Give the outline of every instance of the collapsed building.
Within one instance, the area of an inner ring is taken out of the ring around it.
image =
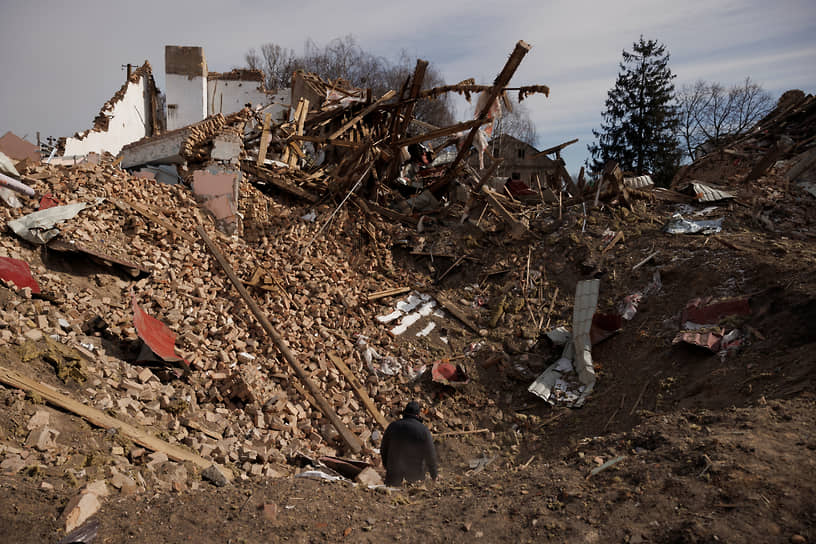
[[[191,469],[220,486],[233,478],[275,478],[306,464],[374,484],[377,478],[337,457],[344,454],[372,463],[383,429],[409,395],[424,399],[435,432],[480,432],[478,409],[446,404],[451,391],[464,391],[477,373],[497,368],[510,382],[489,401],[509,406],[519,402],[575,407],[591,404],[599,377],[593,364],[593,347],[626,329],[679,265],[707,248],[670,237],[671,258],[644,242],[637,253],[617,250],[659,228],[672,236],[720,233],[727,212],[743,225],[759,225],[768,233],[813,241],[814,97],[793,92],[749,134],[680,171],[671,188],[656,188],[649,177],[625,173],[612,161],[597,180],[570,176],[559,153],[570,141],[540,152],[519,142],[505,157],[493,157],[482,128],[495,120],[495,107],[530,46],[520,41],[492,85],[461,84],[423,90],[424,60],[402,87],[376,97],[343,81],[325,81],[313,74],[295,72],[290,89],[268,93],[255,72],[211,74],[200,48],[167,47],[167,93],[161,98],[146,62],[102,109],[93,130],[65,142],[65,155],[97,153],[97,159],[45,163],[17,160],[5,174],[21,183],[1,211],[10,233],[0,238],[3,315],[0,339],[10,362],[0,368],[0,382],[118,433],[125,442],[112,447],[103,467],[69,469],[83,483],[106,477],[122,492],[192,487]],[[747,327],[720,319],[746,316],[747,301],[740,299],[721,306],[701,300],[681,310],[684,319],[670,331],[670,342],[693,344],[722,356],[758,337]],[[33,462],[54,466],[62,451],[47,415],[39,415],[18,447],[3,452],[3,470],[19,471]],[[473,119],[443,128],[415,122],[415,104],[449,92],[482,94]],[[538,84],[520,89],[520,95],[550,90]],[[495,175],[513,157],[527,162]],[[737,252],[744,242],[713,238]],[[720,170],[709,178],[706,163],[718,163]],[[715,205],[718,218],[698,214]]]

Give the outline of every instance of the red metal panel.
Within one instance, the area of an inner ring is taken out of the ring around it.
[[[690,322],[700,324],[716,324],[724,317],[734,315],[750,315],[751,311],[749,303],[747,298],[742,298],[728,299],[712,302],[711,299],[701,299],[697,298],[689,302],[683,312],[681,319],[681,323]]]
[[[29,265],[25,262],[17,259],[6,257],[0,257],[0,279],[12,282],[20,289],[27,287],[31,288],[31,292],[37,294],[41,292],[38,283],[31,275]]]
[[[163,323],[144,312],[137,303],[135,295],[132,295],[132,302],[134,314],[134,325],[139,336],[156,355],[167,362],[183,362],[188,363],[176,355],[175,350],[175,343],[176,335]]]

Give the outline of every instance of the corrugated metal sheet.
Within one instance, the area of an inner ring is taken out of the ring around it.
[[[640,176],[629,178],[624,178],[623,180],[624,186],[637,189],[640,189],[654,186],[654,183],[652,179],[649,175]]]
[[[735,198],[735,195],[731,193],[717,189],[703,183],[697,182],[691,182],[690,185],[696,199],[700,202],[713,202],[722,200]]]

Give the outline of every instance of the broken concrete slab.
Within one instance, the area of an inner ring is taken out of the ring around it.
[[[104,481],[96,481],[89,484],[67,504],[64,510],[66,526],[66,532],[70,532],[80,526],[98,511],[102,504],[101,499],[108,495],[107,487]]]
[[[26,441],[26,447],[32,447],[39,451],[46,451],[57,448],[56,440],[60,433],[58,430],[47,427],[37,427],[30,432]]]

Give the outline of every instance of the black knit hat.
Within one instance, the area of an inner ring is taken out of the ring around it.
[[[420,408],[419,404],[415,401],[410,401],[405,407],[403,413],[403,417],[414,417],[418,418],[420,414]]]

